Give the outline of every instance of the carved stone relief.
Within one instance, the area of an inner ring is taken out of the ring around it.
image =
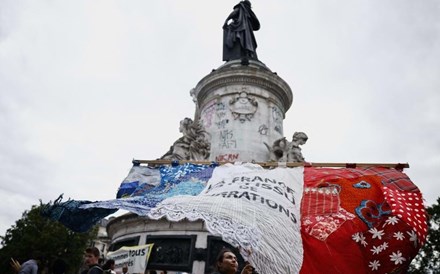
[[[235,120],[239,119],[238,120],[243,123],[246,121],[251,121],[258,107],[258,102],[253,98],[249,97],[247,92],[246,91],[244,87],[243,89],[239,94],[239,95],[229,101],[229,107]]]

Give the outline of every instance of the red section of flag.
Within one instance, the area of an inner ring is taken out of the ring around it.
[[[365,262],[364,254],[355,241],[352,241],[351,233],[360,229],[351,221],[346,221],[336,232],[331,234],[324,242],[302,231],[302,236],[304,252],[303,263],[300,273],[303,274],[320,274],[324,273],[329,274],[354,273],[361,274],[369,273],[363,266]]]
[[[422,196],[419,190],[404,173],[393,169],[383,168],[348,168],[338,169],[306,167],[304,174],[304,192],[301,207],[302,235],[304,251],[304,259],[301,273],[377,273],[404,272],[426,239],[427,231],[426,211],[423,204]]]
[[[417,254],[419,246],[417,242],[417,237],[412,228],[396,216],[390,216],[383,219],[381,223],[367,231],[354,233],[351,238],[357,243],[359,248],[363,254],[365,259],[363,263],[363,267],[373,273],[405,273],[411,261]]]
[[[393,213],[393,215],[397,216],[405,222],[412,227],[412,228],[417,234],[419,243],[423,245],[426,240],[427,231],[428,231],[427,221],[425,209],[421,194],[420,192],[412,192],[402,191],[397,188],[389,187],[384,187],[384,195],[387,201],[390,205]]]
[[[339,192],[336,186],[329,186],[331,187],[313,188],[308,187],[304,188],[301,207],[303,216],[316,215],[324,215],[338,212],[340,203],[339,198]]]

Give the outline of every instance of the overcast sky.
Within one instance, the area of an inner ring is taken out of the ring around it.
[[[88,200],[105,200],[114,198],[119,185],[130,169],[132,159],[155,159],[162,156],[179,136],[178,122],[185,117],[193,117],[195,107],[189,93],[202,77],[222,64],[222,24],[238,1],[169,0],[151,1],[60,1],[48,0],[30,1],[0,0],[0,236],[32,205],[53,200],[63,193],[65,198]],[[411,168],[404,170],[424,194],[427,204],[433,204],[440,195],[440,3],[436,0],[393,0],[316,0],[253,0],[253,9],[261,23],[261,29],[256,34],[259,59],[286,81],[293,89],[294,101],[284,120],[284,133],[290,139],[294,131],[305,131],[310,138],[302,151],[308,162],[408,162]]]

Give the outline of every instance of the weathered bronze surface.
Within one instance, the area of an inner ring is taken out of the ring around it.
[[[250,1],[246,0],[235,5],[231,14],[227,17],[223,26],[224,33],[223,42],[223,60],[227,61],[239,59],[246,61],[250,59],[258,60],[256,51],[257,43],[253,31],[256,31],[260,29],[260,23],[256,16],[252,10]]]

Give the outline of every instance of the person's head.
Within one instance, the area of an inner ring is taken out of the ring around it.
[[[98,264],[100,255],[100,252],[98,248],[94,247],[90,247],[85,250],[85,262],[88,266],[96,264]]]
[[[128,272],[128,266],[126,265],[125,264],[122,268],[122,273],[124,273],[124,274]]]
[[[218,271],[223,274],[233,274],[237,272],[238,268],[238,263],[237,258],[233,252],[230,249],[224,248],[219,253],[216,260],[216,264],[215,266]]]
[[[105,263],[102,268],[104,269],[102,270],[114,270],[115,265],[115,261],[112,259],[108,259]]]
[[[42,264],[45,260],[45,258],[43,254],[41,253],[43,252],[37,251],[32,251],[31,256],[31,258],[35,260],[38,264]]]

